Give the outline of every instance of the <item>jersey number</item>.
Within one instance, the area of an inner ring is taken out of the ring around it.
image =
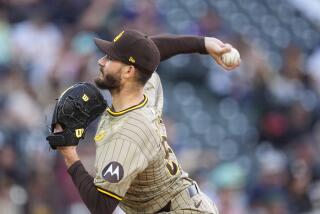
[[[163,145],[165,149],[166,155],[165,159],[167,163],[166,162],[166,167],[170,175],[174,176],[175,175],[176,175],[179,170],[179,166],[178,165],[175,161],[171,160],[169,160],[170,153],[174,154],[172,150],[166,141],[165,142],[164,140]]]
[[[173,176],[177,174],[179,168],[178,167],[177,163],[173,162],[175,161],[170,160],[166,160],[167,162],[166,167],[169,173]]]

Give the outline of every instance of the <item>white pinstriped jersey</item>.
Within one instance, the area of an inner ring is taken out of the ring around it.
[[[167,137],[164,125],[161,117],[163,105],[163,96],[161,83],[158,74],[154,73],[144,88],[144,99],[141,103],[120,112],[114,112],[110,109],[106,110],[102,117],[95,137],[96,147],[96,160],[95,164],[96,176],[94,181],[98,191],[115,198],[121,201],[119,206],[127,213],[154,213],[163,207],[175,196],[184,189],[191,184],[190,179],[186,177],[186,173],[183,173],[172,150],[166,142]]]

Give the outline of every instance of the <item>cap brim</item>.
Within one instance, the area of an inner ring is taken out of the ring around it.
[[[94,42],[98,49],[104,53],[107,54],[111,54],[109,53],[108,53],[110,49],[110,46],[111,42],[97,38],[94,38]]]
[[[120,57],[119,57],[113,46],[114,46],[112,42],[104,40],[98,38],[94,38],[94,41],[99,50],[103,52],[105,54],[116,60],[121,61],[125,63],[127,63]]]

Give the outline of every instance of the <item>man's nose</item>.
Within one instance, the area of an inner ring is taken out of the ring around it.
[[[105,57],[103,57],[98,60],[98,64],[101,66],[104,66],[105,62]]]

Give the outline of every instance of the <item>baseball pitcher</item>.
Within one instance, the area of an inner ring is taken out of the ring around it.
[[[109,90],[112,96],[112,105],[107,106],[101,95],[93,86],[87,83],[80,83],[66,90],[57,101],[52,124],[52,133],[47,138],[51,147],[58,150],[64,156],[68,171],[84,202],[92,213],[112,213],[118,205],[127,213],[218,213],[216,206],[207,196],[203,194],[196,183],[182,169],[173,151],[167,142],[166,130],[162,120],[163,94],[161,82],[156,70],[160,62],[177,54],[186,53],[210,54],[220,66],[228,70],[235,69],[240,63],[240,58],[234,57],[222,56],[231,52],[232,46],[214,38],[191,36],[181,36],[167,35],[150,37],[140,32],[133,30],[124,30],[115,37],[112,42],[99,39],[95,39],[95,44],[106,55],[98,61],[100,71],[95,83],[98,88]],[[101,115],[101,119],[94,140],[96,147],[95,174],[94,178],[89,175],[80,161],[76,151],[76,146],[85,133],[85,129],[92,120]]]

